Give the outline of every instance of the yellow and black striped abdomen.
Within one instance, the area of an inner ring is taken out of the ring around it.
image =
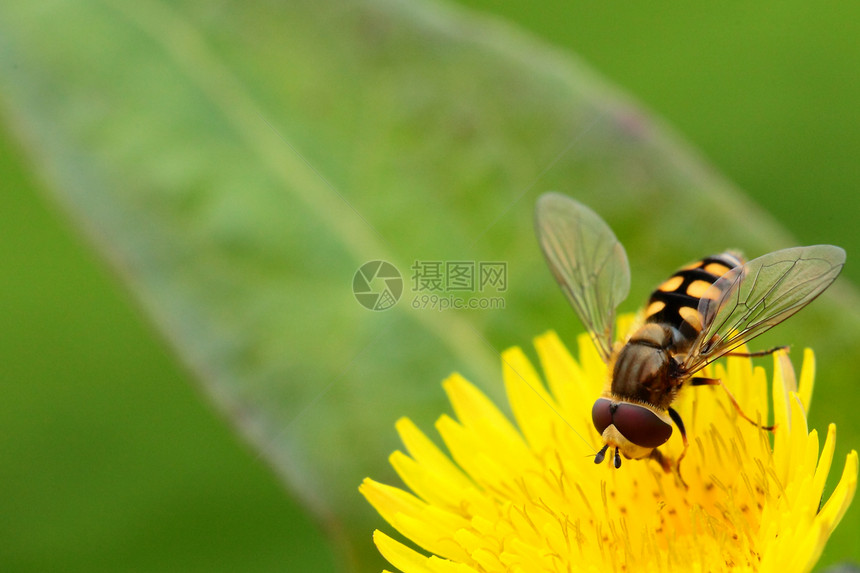
[[[657,288],[650,296],[645,314],[646,322],[670,325],[677,329],[686,339],[691,340],[702,330],[702,318],[697,309],[699,301],[711,285],[729,270],[744,263],[743,259],[736,253],[728,252],[708,257],[682,268]]]

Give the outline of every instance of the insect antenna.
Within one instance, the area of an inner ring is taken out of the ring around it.
[[[604,446],[600,450],[594,457],[594,463],[599,464],[603,462],[605,457],[605,454],[609,446],[608,444],[604,444]],[[617,449],[616,454],[617,456]]]

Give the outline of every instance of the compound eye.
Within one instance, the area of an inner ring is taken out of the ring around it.
[[[613,408],[611,400],[604,398],[599,398],[594,404],[592,411],[592,421],[598,433],[602,434],[607,427],[613,423]]]
[[[622,435],[630,441],[639,446],[647,448],[655,448],[665,443],[670,437],[672,433],[672,425],[668,424],[649,408],[624,402],[618,403],[611,417],[611,421]]]

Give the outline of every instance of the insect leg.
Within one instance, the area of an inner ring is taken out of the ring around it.
[[[770,355],[778,351],[783,350],[787,352],[791,349],[789,346],[778,346],[766,350],[748,353],[740,352],[731,352],[724,355],[724,356],[747,357],[747,358],[754,357],[758,357]]]
[[[684,447],[683,451],[676,461],[678,476],[685,489],[689,488],[688,487],[681,474],[680,464],[686,454],[689,445],[683,420],[677,411],[670,407],[669,406],[668,411],[669,416],[678,428],[681,435]]]
[[[650,458],[658,463],[662,468],[665,473],[670,473],[672,468],[671,461],[661,453],[658,449],[651,450]]]
[[[721,386],[728,396],[732,404],[740,416],[755,426],[765,430],[772,431],[775,429],[776,425],[766,426],[762,426],[753,420],[744,413],[736,399],[733,395],[720,379],[700,377],[693,377],[690,382],[692,386],[697,386],[710,385],[714,386],[718,385]]]

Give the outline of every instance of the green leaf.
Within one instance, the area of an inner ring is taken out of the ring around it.
[[[326,527],[352,571],[379,569],[370,532],[383,524],[355,490],[364,476],[394,481],[386,456],[398,446],[392,423],[405,414],[429,430],[434,418],[448,410],[438,381],[457,369],[502,402],[498,352],[511,344],[528,346],[532,336],[553,327],[570,340],[579,327],[545,267],[532,234],[534,197],[549,188],[568,193],[590,205],[610,223],[627,250],[633,267],[633,292],[623,309],[634,310],[653,285],[683,262],[733,246],[754,255],[793,244],[791,238],[683,145],[674,135],[571,56],[555,52],[503,24],[430,3],[398,3],[379,0],[353,4],[326,1],[259,4],[12,2],[0,5],[0,65],[3,117],[27,150],[35,171],[117,271],[220,409]],[[820,359],[817,407],[838,421],[839,411],[826,400],[852,382],[860,331],[856,292],[844,284],[767,337],[771,341],[815,346]],[[507,291],[477,294],[502,297],[504,309],[444,311],[413,308],[426,302],[412,284],[414,262],[498,261],[507,263]],[[390,261],[403,276],[403,294],[394,309],[368,311],[354,297],[355,273],[365,262]]]

